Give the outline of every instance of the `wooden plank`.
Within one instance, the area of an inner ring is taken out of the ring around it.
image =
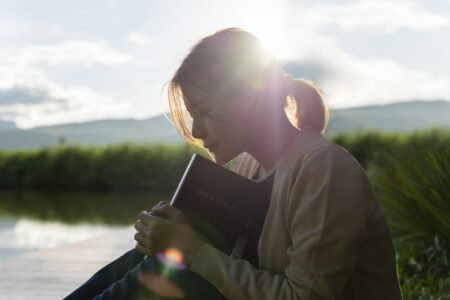
[[[109,262],[115,259],[130,249],[134,247],[134,229],[132,227],[118,230],[113,234],[96,237],[88,240],[51,249],[28,253],[5,259],[0,261],[0,299],[61,299],[87,280],[97,270]]]

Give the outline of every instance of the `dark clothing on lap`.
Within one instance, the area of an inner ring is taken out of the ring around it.
[[[161,272],[163,265],[156,257],[149,257],[143,259],[144,255],[139,254],[136,250],[130,250],[122,256],[106,266],[93,275],[89,280],[65,298],[66,300],[85,299],[105,300],[110,299],[171,299],[173,298],[163,297],[152,292],[139,282],[138,275],[141,271],[157,274]],[[180,270],[172,273],[171,280],[173,282],[185,292],[185,299],[199,299],[226,300],[216,288],[207,281],[189,270]]]

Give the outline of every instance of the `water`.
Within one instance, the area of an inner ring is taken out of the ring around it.
[[[112,232],[134,223],[137,215],[140,211],[149,209],[161,200],[168,201],[169,195],[150,193],[95,193],[17,191],[13,192],[0,192],[0,259],[32,251],[54,247],[83,240]]]
[[[45,249],[79,241],[113,232],[124,227],[122,226],[114,226],[83,224],[66,224],[59,222],[47,222],[28,219],[0,218],[0,259],[9,257],[36,250]]]

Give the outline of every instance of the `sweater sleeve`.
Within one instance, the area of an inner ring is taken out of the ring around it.
[[[286,251],[289,262],[285,269],[284,276],[273,274],[265,270],[257,269],[245,260],[232,258],[208,244],[204,245],[193,259],[191,270],[209,281],[229,300],[246,299],[340,299],[345,285],[348,281],[355,266],[358,244],[364,230],[364,198],[372,196],[370,185],[364,172],[358,163],[348,152],[335,146],[321,148],[313,152],[302,163],[290,189],[286,203],[285,217],[292,243]]]

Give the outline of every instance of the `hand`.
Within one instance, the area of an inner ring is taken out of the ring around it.
[[[205,243],[201,237],[195,232],[185,214],[180,210],[173,207],[168,202],[161,202],[157,205],[148,213],[144,211],[138,214],[138,220],[135,224],[136,231],[135,238],[137,242],[135,249],[143,254],[152,255],[170,248],[175,248],[182,252],[185,264],[190,265],[194,257]]]

